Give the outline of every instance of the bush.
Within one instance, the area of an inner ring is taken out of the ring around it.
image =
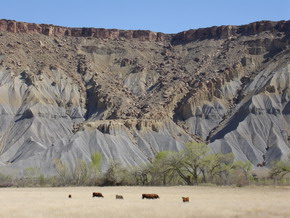
[[[112,161],[110,164],[108,169],[106,173],[103,174],[101,181],[101,185],[108,186],[131,185],[134,184],[133,181],[133,176],[131,172],[125,168],[120,164]]]
[[[11,176],[6,175],[2,174],[0,174],[0,187],[9,187],[13,186],[13,182],[11,181],[13,181]]]

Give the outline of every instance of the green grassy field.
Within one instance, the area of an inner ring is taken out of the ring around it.
[[[187,187],[181,186],[179,187],[76,187],[54,188],[6,188],[0,189],[0,217],[82,217],[148,217],[152,218],[157,217],[245,217],[290,217],[290,187],[245,187],[241,188],[227,187]],[[158,193],[161,199],[147,200],[141,198],[142,193]],[[105,198],[92,198],[92,192],[102,192]],[[191,198],[189,203],[183,203],[181,197],[183,196]],[[124,200],[115,200],[115,194],[123,195]],[[67,198],[70,193],[73,198]]]

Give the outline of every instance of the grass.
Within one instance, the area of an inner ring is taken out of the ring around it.
[[[120,217],[124,218],[128,217],[151,217],[149,218],[160,217],[230,217],[290,217],[290,187],[245,187],[241,188],[227,187],[196,187],[180,186],[178,187],[76,187],[54,188],[6,188],[0,189],[0,205],[1,203],[0,217],[36,217],[107,217]],[[141,200],[142,193],[158,193],[161,199],[151,200]],[[105,198],[92,198],[92,192],[102,192]],[[189,203],[183,203],[181,198],[182,196],[191,198]],[[124,200],[115,200],[115,194],[123,195]],[[67,198],[69,194],[73,195],[71,199]]]

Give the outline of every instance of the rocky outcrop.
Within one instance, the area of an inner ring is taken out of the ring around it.
[[[168,39],[168,36],[162,33],[157,33],[149,31],[143,30],[122,30],[114,29],[92,28],[70,28],[58,26],[43,24],[39,24],[20,22],[9,20],[0,20],[0,31],[5,31],[13,33],[22,33],[43,34],[49,36],[61,36],[84,37],[91,37],[103,39],[128,39],[126,40],[136,39],[144,41],[163,41]]]
[[[174,44],[179,43],[189,42],[198,40],[213,39],[225,39],[233,37],[244,36],[248,36],[262,33],[267,31],[272,32],[277,32],[290,33],[290,21],[282,21],[278,22],[266,21],[262,21],[260,22],[255,22],[250,24],[239,26],[221,26],[217,27],[217,26],[186,31],[174,35],[172,40]]]

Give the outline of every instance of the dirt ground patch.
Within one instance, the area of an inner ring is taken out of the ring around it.
[[[245,217],[290,217],[290,187],[245,187],[241,188],[225,187],[181,187],[76,187],[54,188],[6,188],[0,189],[0,217],[64,217],[133,217],[148,217],[152,218],[157,217]],[[161,199],[149,200],[141,199],[142,193],[157,193]],[[105,198],[92,198],[92,192],[101,192]],[[115,194],[123,195],[124,200],[115,200]],[[189,203],[183,203],[181,197],[189,197]],[[70,193],[73,198],[67,198]]]

